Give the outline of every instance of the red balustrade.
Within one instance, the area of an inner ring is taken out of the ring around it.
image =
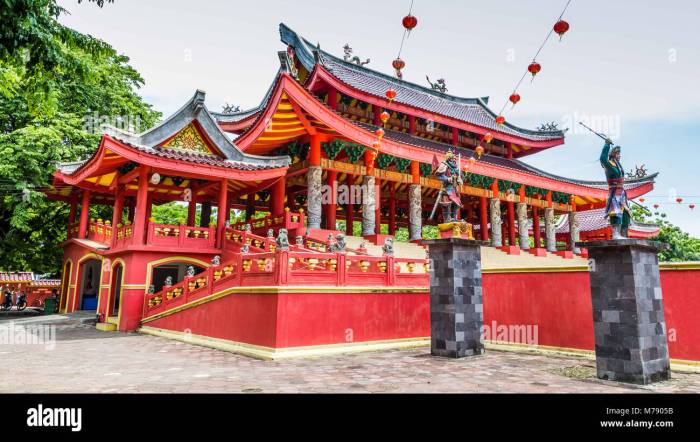
[[[110,221],[103,222],[100,218],[96,221],[90,221],[88,225],[88,232],[87,239],[104,244],[110,245],[112,241],[113,230]]]
[[[252,233],[253,232],[260,235],[266,235],[268,230],[273,229],[274,234],[278,234],[279,228],[285,228],[290,231],[296,229],[304,227],[304,215],[303,211],[297,212],[292,212],[288,210],[285,210],[284,214],[275,216],[270,215],[260,218],[253,219],[249,222],[240,222],[230,225],[235,230],[245,231],[247,225],[250,224]]]
[[[207,247],[212,248],[215,246],[216,234],[216,228],[212,227],[195,227],[183,225],[176,226],[163,224],[149,223],[148,227],[147,240],[147,245],[166,246],[185,248]]]

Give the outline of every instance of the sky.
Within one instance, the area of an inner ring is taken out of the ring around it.
[[[646,205],[658,203],[671,221],[700,238],[700,160],[697,153],[700,136],[700,35],[696,28],[700,15],[700,3],[694,0],[636,1],[572,0],[563,18],[572,26],[561,42],[554,33],[537,58],[543,69],[532,82],[528,77],[518,91],[523,100],[514,107],[508,106],[504,114],[509,122],[529,129],[554,120],[563,128],[569,127],[565,144],[526,158],[526,162],[555,174],[581,179],[604,180],[604,173],[597,160],[603,142],[580,128],[578,121],[590,122],[622,146],[622,163],[628,170],[643,164],[649,172],[660,172],[653,192],[646,196]],[[372,59],[367,67],[392,74],[391,62],[397,55],[403,31],[401,20],[408,12],[411,0],[306,0],[208,1],[174,0],[118,0],[101,8],[74,0],[59,1],[71,14],[61,17],[61,23],[104,40],[129,57],[146,82],[139,94],[167,117],[200,89],[207,91],[207,108],[218,112],[226,102],[245,109],[258,105],[280,65],[276,52],[284,49],[277,27],[281,21],[327,51],[342,57],[342,47],[348,42],[358,56]],[[444,0],[440,1],[414,0],[412,13],[419,23],[406,41],[400,58],[405,59],[404,79],[427,86],[425,76],[445,79],[450,94],[466,97],[490,96],[489,107],[498,113],[564,7],[566,0]],[[683,198],[683,204],[674,202],[677,195]],[[693,211],[687,205],[698,204]]]

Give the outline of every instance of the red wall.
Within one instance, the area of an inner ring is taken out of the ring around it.
[[[669,339],[669,350],[671,358],[694,360],[700,360],[700,270],[661,270],[661,277],[665,317]]]

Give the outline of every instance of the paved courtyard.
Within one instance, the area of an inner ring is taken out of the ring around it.
[[[7,373],[21,372],[24,382],[2,383],[0,393],[32,392],[135,393],[205,392],[212,393],[476,393],[549,393],[700,392],[700,374],[674,373],[672,380],[651,386],[628,385],[595,379],[594,361],[572,357],[557,357],[498,351],[490,351],[484,356],[454,360],[430,357],[428,348],[277,361],[262,361],[222,351],[146,335],[98,331],[93,326],[55,316],[51,322],[36,318],[21,320],[14,324],[34,324],[50,323],[56,327],[56,344],[52,350],[42,345],[0,345],[0,371]]]

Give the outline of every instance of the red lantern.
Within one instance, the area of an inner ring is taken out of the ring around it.
[[[555,24],[553,28],[555,32],[559,35],[560,41],[565,33],[569,30],[570,27],[568,22],[564,21],[565,20],[560,20]]]
[[[678,203],[682,203],[683,199],[679,197],[680,198],[676,198],[676,202]]]
[[[386,134],[385,133],[384,129],[380,128],[378,128],[375,132],[375,133],[379,139],[384,138],[382,137]]]
[[[519,94],[518,93],[514,93],[510,95],[509,100],[513,105],[513,106],[519,102],[521,98]]]
[[[659,204],[655,204],[652,206],[656,209],[660,208],[659,207]]]
[[[392,66],[395,70],[398,78],[402,78],[402,75],[401,70],[405,67],[405,63],[402,59],[398,58],[397,58],[392,62]]]
[[[496,123],[499,125],[501,125],[505,123],[505,118],[502,116],[500,115],[496,117]]]
[[[486,132],[488,133],[484,134],[484,141],[487,143],[491,143],[492,139],[493,141],[493,136],[490,132]],[[496,121],[498,122],[498,117]],[[501,124],[503,123],[498,123]]]
[[[386,124],[390,117],[390,115],[387,111],[383,111],[380,115],[380,120],[381,118],[382,123]]]
[[[403,18],[402,23],[405,29],[410,33],[412,29],[416,27],[417,23],[417,19],[416,17],[409,14]]]
[[[385,93],[386,96],[390,103],[395,97],[396,97],[397,93],[393,88],[389,88]]]
[[[638,200],[642,203],[646,202],[645,201],[645,198],[641,198]]]
[[[695,204],[690,204],[689,207],[691,210],[695,208]]]
[[[475,150],[476,154],[480,157],[482,156],[484,152],[484,148],[480,145],[475,148]]]
[[[528,66],[528,70],[532,75],[533,80],[536,75],[541,71],[541,65],[535,61],[534,61]]]

